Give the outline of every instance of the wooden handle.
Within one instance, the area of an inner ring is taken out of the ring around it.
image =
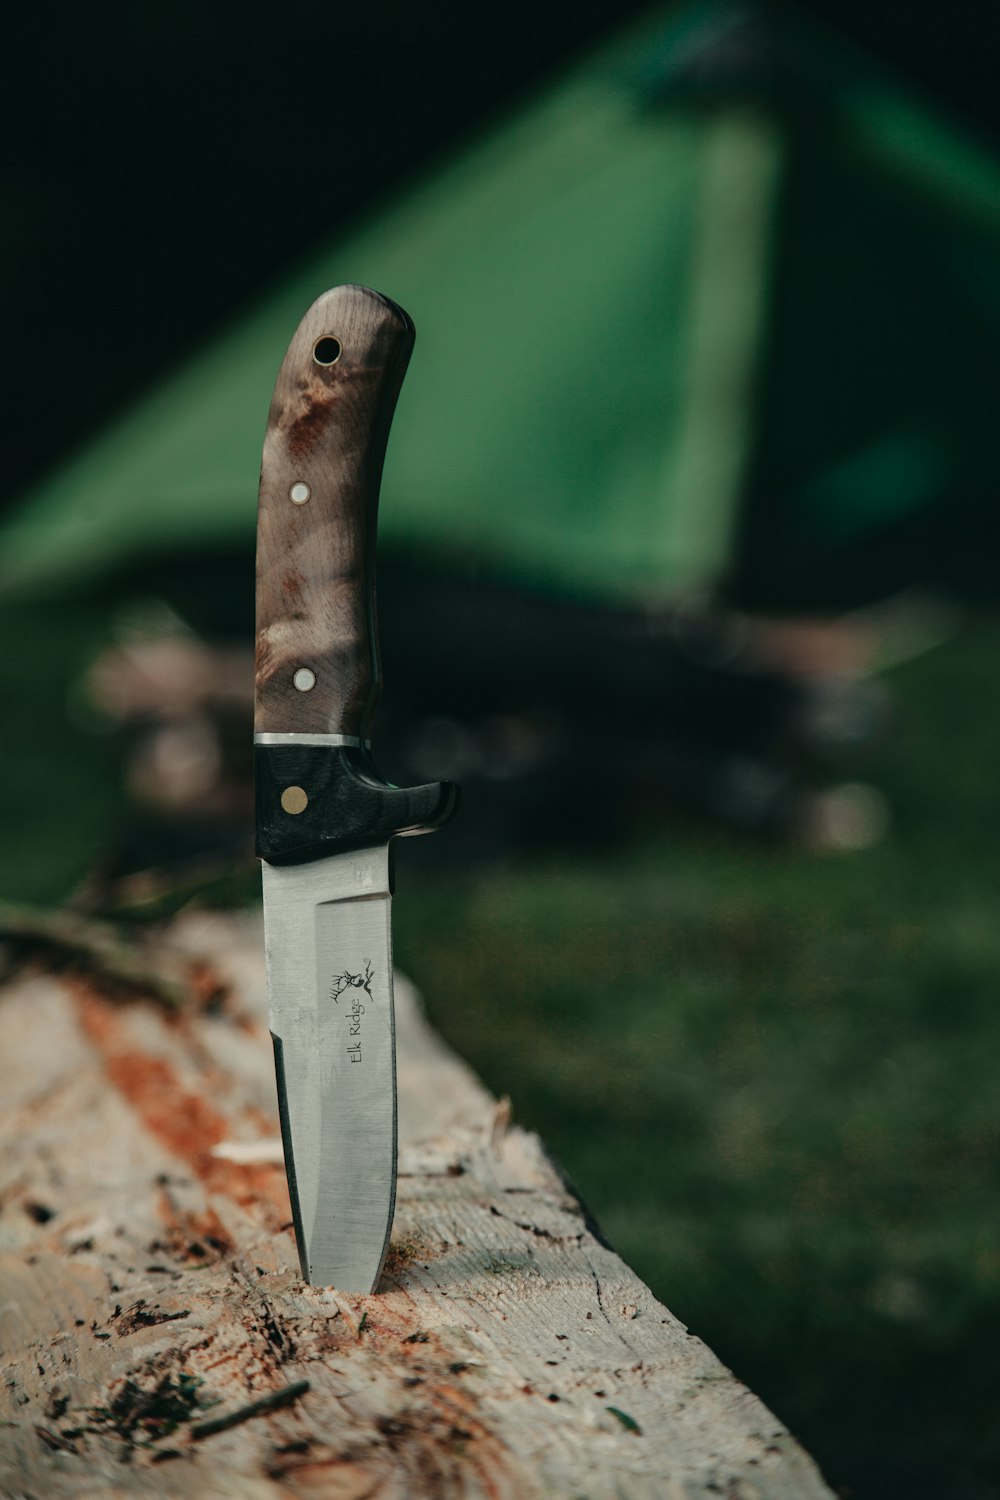
[[[374,556],[379,483],[392,416],[413,343],[413,325],[405,312],[383,296],[361,286],[341,286],[322,295],[307,312],[290,345],[278,376],[265,437],[258,509],[255,733],[338,734],[365,739],[379,689],[378,649],[374,599]]]

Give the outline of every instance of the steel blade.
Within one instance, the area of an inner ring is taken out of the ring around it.
[[[302,1273],[310,1283],[361,1294],[373,1291],[382,1267],[393,1217],[396,1171],[396,1094],[388,847],[382,846],[291,866],[262,865],[270,1025],[274,1041],[285,1158]]]

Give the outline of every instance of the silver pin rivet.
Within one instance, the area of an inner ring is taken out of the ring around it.
[[[316,681],[315,675],[311,669],[303,667],[296,671],[293,678],[293,683],[296,689],[302,692],[310,691],[314,686]]]
[[[290,489],[289,496],[292,502],[297,505],[303,505],[309,500],[311,493],[310,486],[306,483],[301,481],[293,484]]]

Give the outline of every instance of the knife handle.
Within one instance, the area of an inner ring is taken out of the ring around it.
[[[258,506],[255,734],[338,735],[357,742],[366,740],[380,685],[374,593],[375,535],[379,486],[390,424],[414,340],[413,326],[407,314],[383,295],[349,284],[324,293],[308,310],[292,340],[278,375],[265,437]]]

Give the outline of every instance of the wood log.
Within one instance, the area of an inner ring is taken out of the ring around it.
[[[307,1286],[298,1273],[278,1143],[271,1050],[265,1022],[260,928],[256,919],[203,915],[180,919],[170,937],[183,954],[211,954],[214,977],[195,967],[202,1001],[172,1012],[149,998],[111,999],[88,980],[37,972],[11,982],[0,998],[3,1045],[0,1054],[0,1339],[4,1369],[0,1425],[0,1494],[41,1500],[189,1496],[260,1500],[321,1495],[334,1500],[564,1496],[811,1500],[831,1493],[787,1431],[651,1293],[607,1245],[535,1136],[521,1129],[429,1029],[405,980],[397,986],[401,1147],[398,1203],[389,1258],[377,1294],[365,1298]]]

